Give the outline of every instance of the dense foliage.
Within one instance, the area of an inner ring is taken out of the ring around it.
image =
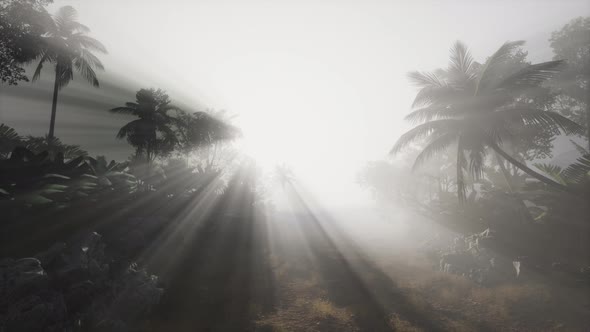
[[[588,53],[588,18],[578,18],[552,34],[550,42],[555,54],[554,61],[532,65],[527,59],[528,54],[521,49],[522,42],[507,42],[482,64],[475,61],[462,43],[458,42],[452,47],[449,67],[428,73],[412,72],[408,76],[420,88],[413,104],[414,110],[405,118],[420,125],[400,137],[391,151],[399,156],[389,161],[370,162],[359,175],[359,182],[370,190],[383,208],[393,207],[400,204],[444,226],[459,236],[443,239],[439,235],[428,241],[425,250],[435,259],[437,269],[466,276],[480,283],[487,284],[511,280],[517,277],[546,274],[558,270],[566,274],[568,282],[574,282],[579,287],[588,280],[590,262],[587,258],[589,226],[587,220],[590,197],[590,157],[584,143],[587,105],[586,98]],[[564,140],[564,134],[569,134],[570,152],[579,154],[575,161],[566,166],[556,157],[553,142],[557,139]],[[405,164],[406,160],[414,160],[413,164]]]
[[[5,83],[9,85],[17,85],[19,81],[28,81],[23,65],[32,61],[38,57],[43,47],[43,40],[42,36],[45,32],[46,26],[51,19],[44,6],[53,1],[50,0],[1,0],[0,5],[0,76],[1,83]]]
[[[45,65],[54,65],[52,113],[48,136],[22,136],[7,124],[0,124],[0,249],[0,330],[36,330],[77,331],[90,330],[127,331],[142,330],[143,323],[165,293],[158,279],[135,262],[167,270],[165,281],[185,280],[186,284],[167,284],[183,300],[185,286],[194,282],[190,276],[207,274],[192,266],[173,266],[177,257],[193,258],[201,254],[202,244],[212,240],[213,257],[232,246],[248,249],[267,244],[250,233],[244,241],[237,235],[250,232],[259,206],[270,207],[260,180],[261,172],[255,162],[239,155],[230,142],[242,134],[223,112],[190,111],[176,106],[165,90],[145,87],[136,92],[135,100],[105,111],[134,117],[115,134],[134,148],[134,154],[125,162],[110,161],[104,156],[91,157],[81,146],[62,143],[54,134],[58,94],[78,73],[94,87],[100,87],[96,71],[105,69],[95,53],[107,53],[103,44],[89,36],[90,29],[78,21],[73,6],[62,7],[51,17],[44,8],[52,0],[0,0],[0,77],[3,84],[12,85],[28,80],[23,66],[37,60],[33,81],[39,78]],[[555,55],[553,61],[531,64],[520,41],[506,43],[484,61],[477,62],[463,43],[457,41],[451,48],[449,66],[429,72],[411,72],[408,77],[419,89],[406,119],[417,125],[401,136],[390,151],[397,159],[370,162],[359,176],[359,182],[373,193],[381,208],[402,207],[441,226],[454,236],[435,235],[421,247],[438,271],[460,275],[484,286],[531,279],[550,271],[565,272],[557,282],[585,288],[589,278],[590,153],[583,139],[590,136],[589,70],[590,18],[577,18],[551,35],[550,43]],[[322,247],[339,256],[323,266],[346,266],[335,274],[351,274],[352,268],[315,218],[307,226],[314,225],[312,236],[322,238]],[[556,164],[554,142],[567,136],[578,156],[568,165]],[[297,181],[287,165],[276,166],[274,177],[287,193]],[[238,252],[235,265],[246,265],[249,279],[252,259]],[[207,238],[212,234],[229,234],[226,247],[223,239]],[[198,226],[204,229],[195,242],[190,237]],[[230,263],[222,261],[222,270],[234,271]],[[360,278],[353,272],[352,283],[358,287]],[[310,255],[317,244],[309,242]]]

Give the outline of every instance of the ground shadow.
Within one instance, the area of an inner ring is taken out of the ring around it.
[[[241,193],[235,192],[216,204],[213,213],[200,221],[200,225],[192,230],[192,234],[178,234],[187,238],[186,246],[183,250],[172,252],[182,257],[175,257],[176,263],[171,266],[163,261],[152,262],[150,269],[163,276],[166,286],[166,292],[156,311],[156,318],[152,323],[151,330],[164,331],[247,331],[255,329],[255,321],[258,316],[273,309],[273,282],[267,258],[267,248],[266,219],[251,206],[240,200]]]
[[[301,195],[293,190],[290,195],[292,204],[296,205],[303,213],[299,215],[297,219],[316,262],[315,266],[321,275],[321,287],[327,290],[329,299],[336,305],[350,309],[354,315],[354,320],[359,329],[363,331],[390,331],[396,329],[391,321],[393,314],[415,327],[427,331],[444,331],[441,314],[431,307],[418,308],[395,282],[370,260],[348,235],[343,232],[333,220],[324,215],[320,219]],[[472,322],[477,329],[483,331],[491,329],[479,322]]]

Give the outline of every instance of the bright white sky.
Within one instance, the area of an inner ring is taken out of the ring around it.
[[[146,87],[154,86],[166,89],[173,97],[199,101],[211,108],[224,109],[238,116],[236,122],[245,131],[249,151],[265,164],[288,163],[302,180],[313,185],[323,200],[347,204],[360,198],[353,193],[355,173],[366,161],[383,158],[402,130],[409,128],[401,119],[408,109],[415,92],[404,76],[410,70],[427,70],[446,65],[449,46],[458,38],[469,45],[476,59],[482,61],[506,40],[527,39],[533,60],[548,60],[551,56],[547,42],[550,32],[562,26],[573,17],[590,14],[590,1],[580,1],[376,1],[283,1],[93,0],[56,0],[50,10],[65,5],[72,5],[79,11],[80,21],[92,28],[92,35],[107,45],[109,55],[101,57],[107,70],[126,76]]]

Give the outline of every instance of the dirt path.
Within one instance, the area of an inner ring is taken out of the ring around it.
[[[166,294],[158,309],[157,319],[152,324],[153,330],[200,331],[283,331],[391,331],[401,324],[414,328],[431,331],[441,330],[439,318],[426,308],[417,308],[394,282],[369,260],[347,235],[339,229],[333,221],[318,218],[300,197],[291,198],[299,213],[275,215],[276,220],[269,220],[244,207],[219,209],[227,212],[222,215],[208,217],[188,233],[183,231],[173,243],[183,243],[184,249],[168,250],[176,259],[176,264],[159,264],[167,268],[158,272],[158,264],[154,265],[155,273],[168,280]]]

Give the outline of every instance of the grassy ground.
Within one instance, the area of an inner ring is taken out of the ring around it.
[[[426,258],[417,253],[404,253],[384,255],[376,259],[380,272],[370,270],[360,258],[350,254],[342,255],[327,250],[315,254],[333,256],[316,259],[337,261],[337,265],[330,268],[339,272],[331,273],[311,264],[288,262],[275,258],[272,270],[276,281],[279,302],[275,311],[261,317],[256,321],[259,329],[273,331],[369,331],[382,330],[415,331],[586,331],[590,324],[590,299],[584,291],[541,281],[522,281],[491,287],[482,287],[463,277],[435,272]],[[346,269],[354,273],[355,277],[346,274]],[[408,255],[413,263],[408,264]]]

